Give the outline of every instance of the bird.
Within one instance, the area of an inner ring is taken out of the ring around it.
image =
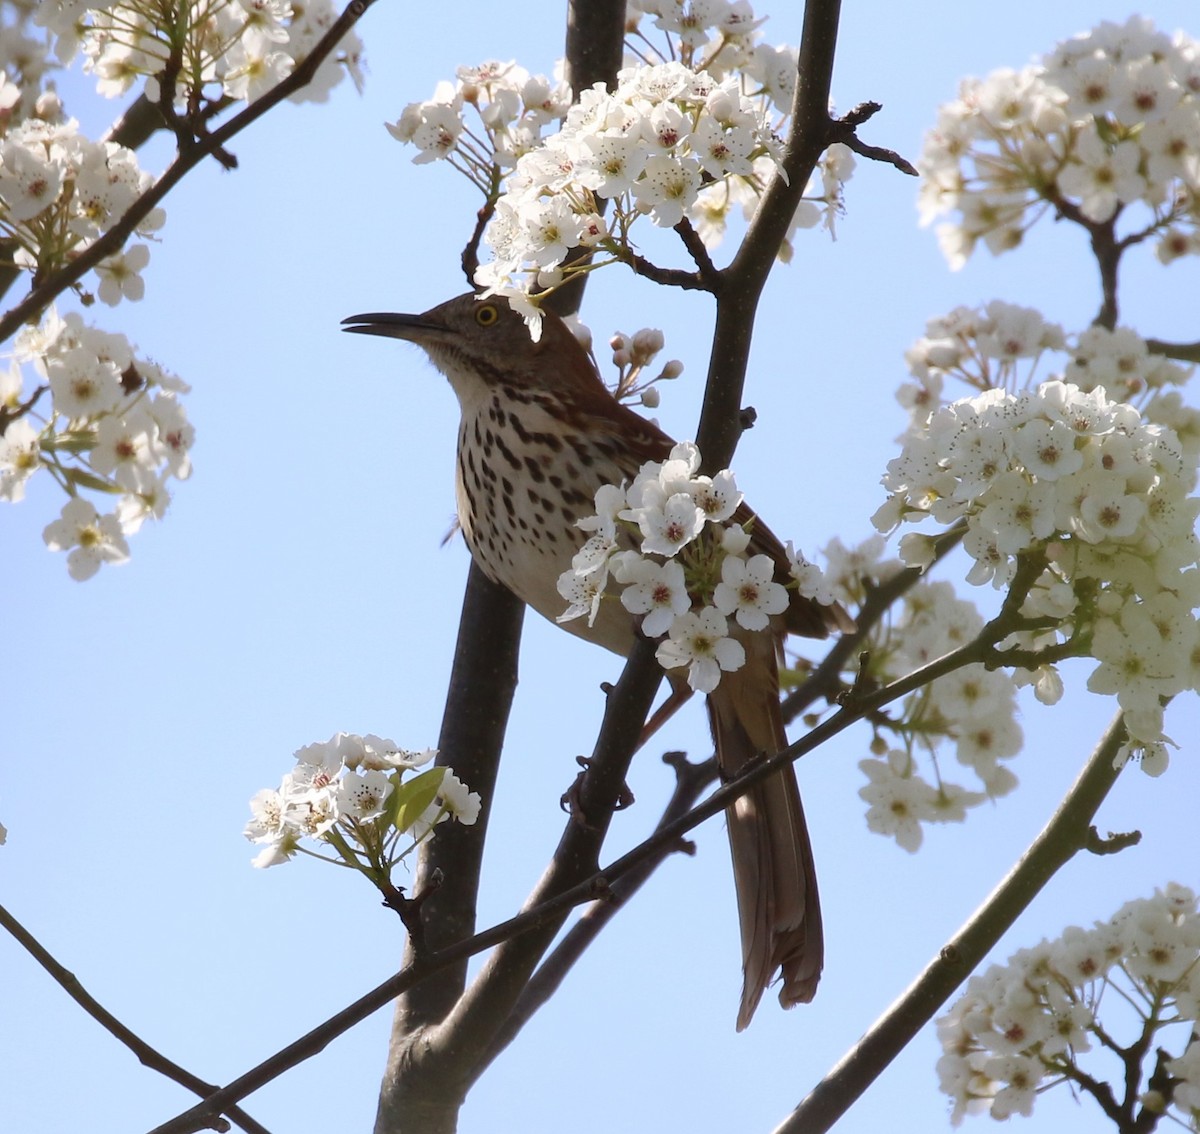
[[[592,514],[596,491],[603,485],[631,482],[645,462],[666,460],[675,443],[666,433],[617,399],[606,386],[590,356],[561,318],[545,310],[539,340],[505,298],[465,293],[419,314],[378,312],[351,316],[342,322],[348,332],[401,339],[419,346],[449,381],[460,406],[455,482],[458,523],[474,560],[485,575],[553,622],[565,607],[557,583],[584,539],[576,522]],[[779,1002],[785,1007],[812,1001],[824,964],[823,928],[813,855],[794,769],[790,765],[754,786],[726,809],[743,955],[743,985],[736,1030],[747,1027],[765,990],[780,975]],[[782,750],[788,744],[780,707],[778,665],[787,632],[818,638],[854,627],[840,604],[823,604],[789,590],[789,607],[762,632],[735,631],[747,654],[744,667],[724,674],[706,701],[721,777],[733,779],[749,764]],[[605,600],[592,623],[582,617],[562,624],[566,629],[621,656],[628,656],[637,640],[639,619],[616,601]],[[770,555],[779,579],[788,580],[789,561],[783,545],[744,503],[733,517],[751,532],[750,552]],[[688,692],[684,679],[674,676],[673,690],[682,699]]]

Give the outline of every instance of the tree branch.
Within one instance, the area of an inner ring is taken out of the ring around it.
[[[1126,736],[1121,714],[1117,714],[1049,822],[1001,884],[884,1015],[777,1128],[773,1134],[819,1134],[830,1129],[964,981],[1059,869],[1088,844],[1090,827],[1098,809],[1120,774],[1113,761]]]
[[[206,157],[220,152],[228,141],[279,103],[309,83],[320,65],[375,0],[352,0],[308,55],[291,74],[217,130],[200,139],[184,153],[180,153],[158,180],[134,202],[118,222],[94,243],[34,288],[0,320],[0,342],[6,341],[26,322],[35,319],[64,291],[77,282],[103,260],[120,252],[128,238],[179,181]]]
[[[703,461],[703,471],[710,474],[729,465],[741,432],[739,415],[758,300],[811,173],[827,145],[831,125],[828,106],[841,0],[807,0],[805,11],[791,124],[782,159],[783,174],[777,172],[766,188],[737,254],[722,274],[722,284],[717,293],[716,316],[704,401],[696,439]]]
[[[825,657],[800,686],[784,697],[781,703],[784,723],[790,723],[820,697],[832,700],[842,687],[840,675],[846,664],[869,640],[871,631],[900,597],[914,586],[938,563],[960,543],[967,530],[965,521],[955,524],[934,538],[934,554],[928,569],[905,568],[873,587],[855,615],[855,631],[842,636],[832,644]]]
[[[1151,354],[1158,354],[1179,361],[1194,363],[1200,363],[1200,342],[1184,343],[1171,343],[1155,339],[1147,339],[1146,343]]]
[[[528,912],[581,885],[596,882],[599,855],[616,807],[623,796],[627,771],[663,675],[655,656],[655,643],[639,638],[617,684],[610,691],[594,753],[572,796],[572,813],[549,866],[522,909]],[[481,971],[442,1025],[422,1037],[423,1044],[432,1052],[449,1052],[466,1075],[461,1086],[464,1094],[494,1056],[494,1040],[509,1019],[530,978],[565,921],[570,907],[564,907],[559,916],[541,923],[535,931],[507,940],[490,955]],[[605,890],[612,879],[604,878]]]
[[[666,859],[676,853],[694,854],[694,843],[681,839],[673,844],[662,845],[622,876],[609,885],[603,896],[582,912],[577,921],[537,969],[481,1062],[481,1072],[512,1041],[527,1022],[554,994],[575,964],[608,924]],[[690,763],[682,752],[669,752],[662,759],[676,771],[675,789],[655,829],[656,834],[688,813],[704,790],[718,778],[715,757],[696,764]]]
[[[68,995],[73,1000],[104,1029],[131,1051],[141,1064],[157,1072],[203,1098],[213,1095],[219,1088],[200,1079],[163,1055],[126,1026],[89,994],[77,977],[56,960],[49,952],[5,907],[0,906],[0,923]],[[220,1110],[249,1134],[270,1134],[265,1128],[235,1104]]]
[[[611,892],[615,883],[652,857],[677,849],[680,840],[701,823],[721,813],[752,788],[881,707],[973,661],[1009,630],[993,619],[979,639],[953,651],[881,689],[856,696],[797,741],[771,757],[752,764],[679,819],[661,825],[650,837],[603,869],[593,869],[614,807],[624,788],[624,773],[661,677],[652,642],[640,639],[609,699],[594,755],[577,796],[578,810],[567,827],[551,866],[519,915],[439,951],[425,953],[383,984],[184,1114],[154,1130],[151,1134],[182,1134],[204,1128],[206,1119],[307,1059],[388,1002],[444,968],[498,945],[495,952],[445,1023],[422,1034],[421,1053],[450,1058],[455,1040],[464,1045],[469,1070],[490,1055],[491,1039],[503,1025],[502,1010],[519,1003],[523,988],[572,908]],[[469,1081],[457,1086],[465,1096]]]
[[[503,1023],[504,1009],[529,976],[525,966],[487,978],[498,988],[499,1010],[486,1007],[494,999],[480,991],[483,975],[474,983],[475,1003],[485,1005],[463,1025],[449,1018],[454,1005],[464,997],[467,953],[427,988],[419,984],[398,1000],[375,1125],[376,1134],[416,1128],[425,1134],[452,1133],[467,1087],[477,1077],[476,1056],[488,1037],[480,1035],[473,1047],[457,1038],[462,1027],[478,1028],[480,1018],[499,1011],[490,1026],[493,1032]],[[471,773],[457,773],[488,802],[493,796],[507,716],[516,682],[515,663],[523,606],[509,593],[487,583],[476,565],[472,566],[443,724],[443,742],[453,766],[470,754]],[[442,843],[435,839],[421,858],[421,878],[439,867],[447,883],[428,907],[429,923],[438,923],[437,940],[441,944],[467,939],[474,930],[480,869],[487,831],[483,829]],[[568,6],[566,77],[576,95],[599,81],[612,86],[622,60],[625,0],[573,1]],[[477,711],[481,698],[486,704],[487,735],[469,735],[448,746],[444,740],[463,714]],[[583,274],[550,296],[549,305],[562,316],[579,309],[587,276]],[[485,205],[463,256],[464,269],[472,280],[479,242],[492,210]],[[500,681],[487,670],[496,651],[511,652],[513,670]],[[415,958],[410,948],[405,957],[409,968]]]
[[[422,852],[413,886],[419,894],[437,873],[442,883],[425,901],[421,912],[425,947],[435,951],[474,935],[478,889],[491,803],[494,797],[505,730],[517,679],[519,644],[524,605],[503,587],[489,581],[472,562],[464,597],[459,632],[440,734],[438,763],[450,767],[483,801],[476,824],[440,824]],[[466,956],[439,970],[398,999],[376,1119],[376,1129],[399,1129],[398,1113],[436,1114],[441,1111],[445,1096],[440,1065],[427,1066],[411,1050],[422,1030],[444,1018],[466,987]],[[405,952],[404,967],[413,966],[416,956],[411,940]],[[422,1064],[420,1074],[404,1074],[415,1063]]]

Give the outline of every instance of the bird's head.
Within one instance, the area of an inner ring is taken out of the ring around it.
[[[544,314],[541,338],[535,343],[523,319],[500,296],[481,299],[470,293],[455,297],[420,314],[374,313],[355,315],[342,321],[345,331],[396,338],[418,344],[449,379],[460,399],[478,392],[476,385],[560,389],[573,383],[595,384],[600,382],[590,358],[562,320],[548,311]]]

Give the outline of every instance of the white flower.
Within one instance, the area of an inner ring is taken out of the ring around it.
[[[39,434],[24,417],[10,421],[0,440],[0,499],[16,503],[24,499],[25,483],[41,464]]]
[[[1074,527],[1084,539],[1092,543],[1099,543],[1106,540],[1128,538],[1136,533],[1146,513],[1146,502],[1140,494],[1126,493],[1125,477],[1098,475],[1089,479],[1079,500],[1079,513],[1074,522]]]
[[[381,815],[387,800],[393,789],[393,785],[388,774],[381,770],[370,769],[363,772],[349,771],[342,777],[337,790],[338,815],[361,821],[373,819]]]
[[[726,525],[721,531],[721,549],[726,555],[739,556],[743,555],[750,543],[752,538],[751,534],[745,530],[743,526],[737,523]]]
[[[153,489],[157,482],[157,469],[161,460],[161,449],[157,442],[157,429],[154,421],[146,409],[139,405],[125,415],[108,414],[101,419],[96,430],[96,442],[91,454],[91,464],[94,471],[102,475],[109,476],[122,488],[131,494]]]
[[[134,244],[124,251],[102,261],[95,269],[101,280],[98,295],[101,301],[111,306],[116,306],[123,297],[136,302],[144,297],[144,281],[139,273],[145,269],[150,259],[149,248],[143,244]]]
[[[10,221],[20,222],[32,219],[54,202],[61,190],[65,168],[65,154],[49,151],[33,137],[11,136],[0,147],[0,199],[5,207],[3,212]]]
[[[123,395],[119,369],[113,361],[99,359],[94,350],[78,345],[46,359],[45,367],[54,401],[55,409],[65,417],[74,420],[98,416],[115,410]]]
[[[1076,434],[1063,420],[1047,421],[1040,418],[1025,422],[1015,433],[1013,445],[1016,455],[1027,470],[1040,480],[1055,480],[1075,472],[1082,468],[1084,458],[1081,450],[1076,448]]]
[[[737,488],[733,473],[729,470],[724,470],[711,478],[703,476],[694,478],[690,487],[690,493],[697,507],[702,511],[709,521],[720,523],[730,518],[741,503],[743,495]]]
[[[528,260],[534,265],[545,268],[559,264],[565,259],[571,249],[579,244],[582,232],[582,223],[565,197],[556,195],[547,199],[522,203],[518,209],[518,215],[527,235]]]
[[[657,226],[671,228],[683,221],[685,211],[693,205],[701,185],[701,172],[698,163],[691,159],[656,156],[649,159],[636,186],[636,198],[639,209],[649,214]]]
[[[686,613],[690,609],[691,599],[687,592],[683,568],[678,562],[671,560],[661,565],[628,552],[629,558],[623,564],[617,579],[626,585],[621,595],[622,605],[633,614],[643,614],[642,631],[648,638],[658,637],[669,630],[676,616]]]
[[[478,793],[471,791],[453,772],[447,771],[443,780],[439,793],[444,808],[449,815],[465,825],[472,825],[477,821],[481,808],[481,798]]]
[[[741,644],[728,636],[728,624],[726,618],[714,608],[706,607],[697,613],[687,613],[676,616],[671,625],[668,639],[660,643],[655,655],[665,669],[689,666],[688,683],[693,690],[708,693],[715,689],[720,680],[721,671],[734,671],[745,665],[745,652]]]
[[[859,797],[869,804],[866,817],[868,828],[872,832],[892,837],[905,850],[915,854],[923,840],[922,820],[933,818],[936,801],[936,790],[913,772],[910,758],[904,752],[890,751],[886,761],[866,759],[859,762],[859,768],[867,775],[869,783],[859,790]]]
[[[567,609],[557,616],[556,621],[561,624],[587,614],[589,627],[593,625],[598,614],[608,570],[598,571],[588,570],[581,572],[573,567],[559,575],[556,585],[558,593],[568,604]]]
[[[1144,196],[1147,188],[1145,179],[1138,171],[1141,158],[1140,147],[1133,141],[1124,141],[1111,148],[1094,132],[1086,131],[1076,141],[1073,156],[1075,160],[1060,171],[1057,178],[1058,187],[1065,196],[1079,198],[1081,212],[1090,220],[1103,223],[1111,218],[1119,204],[1127,203]]]
[[[643,537],[641,549],[644,554],[655,553],[669,557],[698,536],[704,526],[706,518],[689,493],[679,492],[665,499],[661,503],[632,508],[620,513],[620,517],[637,523]]]
[[[785,549],[789,563],[789,574],[796,583],[798,592],[802,597],[814,599],[824,605],[830,605],[836,601],[831,573],[827,575],[819,566],[808,561],[801,551],[794,549],[789,540]]]
[[[247,839],[265,847],[251,863],[256,868],[265,868],[288,861],[296,852],[300,834],[286,819],[286,801],[280,792],[272,789],[262,789],[249,801],[252,815],[243,832]]]
[[[123,563],[129,559],[129,550],[116,517],[111,515],[100,516],[89,501],[76,497],[69,500],[62,510],[61,517],[44,528],[43,538],[50,550],[69,550],[67,562],[69,574],[79,582],[94,576],[103,563]]]
[[[632,191],[645,166],[648,154],[639,138],[608,135],[587,135],[582,140],[582,152],[575,162],[575,170],[580,184],[592,190],[602,197],[613,198]]]
[[[770,616],[783,613],[788,607],[788,595],[785,588],[774,581],[774,562],[768,555],[760,554],[745,560],[727,555],[722,564],[722,581],[716,585],[713,595],[713,604],[723,615],[735,617],[740,626],[748,630],[759,631],[768,627]]]
[[[394,769],[410,770],[423,766],[436,758],[439,750],[430,748],[414,751],[401,748],[392,740],[379,737],[373,734],[367,734],[361,737],[361,755],[357,765],[365,770],[376,769],[382,771],[390,771]]]

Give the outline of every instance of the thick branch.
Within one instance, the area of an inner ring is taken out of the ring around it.
[[[417,1129],[424,1134],[455,1131],[458,1111],[469,1085],[478,1076],[477,1057],[490,1034],[474,1034],[482,1026],[497,1030],[531,970],[522,960],[507,969],[508,956],[491,958],[496,964],[473,985],[475,1013],[449,1015],[464,991],[467,954],[452,969],[398,999],[375,1127],[378,1134]],[[442,744],[455,764],[469,752],[475,770],[459,775],[489,801],[493,793],[515,674],[498,682],[488,670],[496,650],[511,651],[514,667],[520,627],[520,605],[510,594],[484,594],[486,581],[474,565],[461,620],[459,642],[444,719]],[[474,928],[485,830],[480,828],[475,834],[432,845],[422,857],[422,880],[439,867],[444,880],[441,890],[427,905],[428,930],[436,929],[438,944],[468,939]],[[623,0],[606,0],[602,3],[574,0],[569,4],[566,52],[568,82],[576,93],[599,82],[612,86],[621,62],[625,13]],[[487,714],[497,727],[485,737],[465,737],[466,744],[446,745],[446,735],[463,712],[476,712],[480,698],[488,705]],[[582,273],[574,283],[557,290],[547,302],[561,316],[578,310],[587,276]],[[490,207],[484,207],[462,261],[470,279]],[[514,623],[503,612],[518,608]]]
[[[1119,713],[1110,725],[1050,821],[1001,884],[957,934],[940,951],[938,956],[857,1044],[777,1128],[774,1134],[818,1134],[828,1131],[965,980],[1058,870],[1089,843],[1089,825],[1119,775],[1113,760],[1127,736]]]
[[[520,635],[524,605],[506,589],[492,582],[472,563],[465,593],[454,660],[439,739],[439,762],[448,765],[483,800],[480,816],[472,827],[456,823],[442,824],[422,852],[414,888],[419,893],[438,875],[441,884],[425,899],[421,910],[424,948],[436,951],[474,935],[479,882],[491,803],[494,797],[504,735],[516,684]],[[453,1129],[458,1109],[446,1080],[461,1078],[441,1060],[427,1058],[420,1038],[427,1028],[445,1018],[466,987],[466,955],[405,992],[397,1001],[375,1126],[377,1131]],[[417,959],[411,941],[405,953],[404,967],[411,967]]]

